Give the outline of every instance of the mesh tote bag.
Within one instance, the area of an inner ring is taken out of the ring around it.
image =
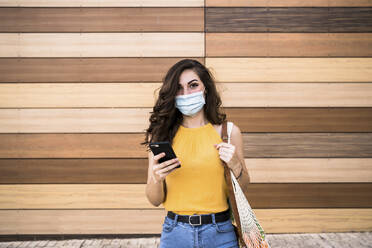
[[[269,243],[265,239],[265,233],[258,221],[247,199],[247,187],[249,183],[249,175],[244,167],[239,179],[240,183],[238,181],[232,171],[222,159],[224,167],[225,177],[228,189],[228,201],[230,208],[230,213],[233,225],[238,238],[239,248],[270,248]],[[222,125],[222,138],[223,142],[230,143],[230,139],[233,123],[231,122],[224,121]]]

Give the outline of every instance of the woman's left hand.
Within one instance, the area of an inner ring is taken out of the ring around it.
[[[222,142],[218,144],[216,144],[214,145],[217,150],[218,148],[220,158],[225,162],[230,169],[235,169],[235,168],[239,163],[240,162],[236,152],[234,151],[236,150],[234,145],[228,143]]]

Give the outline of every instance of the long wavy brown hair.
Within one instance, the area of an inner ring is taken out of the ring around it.
[[[209,70],[202,64],[199,61],[191,59],[184,59],[179,61],[170,68],[163,79],[163,83],[159,91],[159,95],[151,113],[149,120],[150,124],[145,133],[145,141],[140,144],[147,146],[147,151],[149,151],[149,142],[169,141],[172,145],[173,139],[183,119],[183,115],[175,106],[175,98],[178,88],[180,76],[184,70],[189,69],[193,70],[199,77],[203,83],[207,93],[206,95],[205,104],[203,108],[206,119],[213,124],[221,124],[227,118],[221,106],[222,102],[219,94],[216,89],[215,80]]]

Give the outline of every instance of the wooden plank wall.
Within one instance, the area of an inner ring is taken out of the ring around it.
[[[252,182],[250,186],[250,202],[267,233],[372,231],[372,0],[324,0],[308,1],[286,0],[201,0],[169,1],[131,0],[109,1],[87,0],[0,0],[0,234],[159,234],[165,213],[164,208],[150,205],[144,194],[147,172],[147,156],[142,143],[149,115],[165,72],[172,65],[183,58],[194,58],[206,65],[215,74],[228,118],[242,129],[244,140],[244,154]]]

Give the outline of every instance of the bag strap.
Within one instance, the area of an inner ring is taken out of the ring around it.
[[[231,135],[233,124],[232,122],[227,122],[227,127],[228,139],[228,143],[230,143],[231,139],[231,137],[230,139]]]
[[[234,192],[231,177],[231,171],[227,165],[223,160],[221,160],[223,164],[224,168],[224,175],[227,186],[229,203],[234,220],[236,224],[232,226],[234,226],[234,230],[238,239],[240,244],[244,243],[242,236],[241,226],[240,219],[237,206]],[[231,127],[229,131],[228,128],[228,123],[225,119],[222,124],[222,138],[223,142],[230,143],[230,139]]]
[[[222,138],[223,142],[229,143],[227,142],[229,142],[228,138],[229,138],[227,134],[227,121],[225,121],[227,120],[223,121],[222,126]]]

